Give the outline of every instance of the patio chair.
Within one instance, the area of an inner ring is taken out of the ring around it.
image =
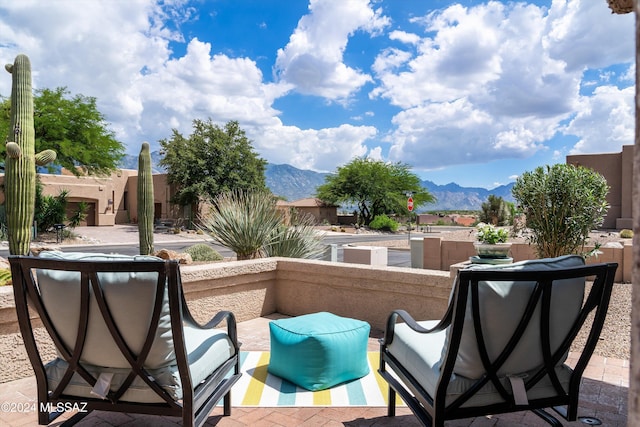
[[[148,256],[130,256],[52,252],[42,252],[39,257],[10,256],[14,293],[20,331],[37,380],[38,423],[45,426],[66,410],[79,410],[68,422],[72,425],[94,410],[181,417],[183,426],[202,425],[218,401],[224,400],[224,415],[231,415],[231,387],[240,378],[236,323],[232,312],[221,311],[203,327],[192,318],[184,298],[178,263]],[[36,313],[54,345],[57,355],[43,360],[41,341],[43,335],[33,329],[40,326],[36,318],[29,315]],[[226,320],[226,329],[215,328]]]
[[[445,420],[449,420],[528,410],[532,411],[554,426],[563,426],[546,408],[552,408],[570,422],[576,420],[581,379],[600,335],[607,311],[617,263],[603,263],[585,266],[581,256],[565,256],[556,258],[528,261],[499,266],[477,266],[460,270],[455,281],[447,311],[442,320],[417,322],[404,310],[395,310],[390,315],[381,344],[379,373],[389,384],[388,416],[395,416],[396,392],[425,426],[443,426]],[[565,362],[574,339],[583,327],[588,328],[588,337],[572,370]],[[586,280],[593,281],[592,286],[586,286]]]

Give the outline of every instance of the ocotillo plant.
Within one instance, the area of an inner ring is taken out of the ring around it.
[[[56,153],[52,150],[45,150],[35,155],[35,139],[31,66],[29,58],[21,53],[15,59],[13,64],[8,64],[4,67],[12,76],[11,106],[9,135],[7,135],[5,169],[5,191],[7,226],[10,253],[16,255],[28,255],[30,251],[31,231],[34,216],[35,204],[36,165],[44,165],[56,159]]]
[[[153,253],[154,205],[153,181],[151,167],[151,161],[149,143],[143,142],[138,161],[137,209],[138,215],[139,243],[141,255],[147,255]]]

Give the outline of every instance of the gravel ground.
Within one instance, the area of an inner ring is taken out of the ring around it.
[[[614,286],[604,327],[594,353],[599,356],[630,360],[632,285],[627,283],[616,283]],[[439,233],[438,236],[445,240],[471,241],[475,240],[473,228],[456,231]],[[621,242],[625,240],[620,238],[617,232],[604,232],[591,232],[590,243],[597,242],[603,245],[610,242]],[[382,235],[380,241],[365,243],[368,245],[383,246],[400,249],[409,249],[409,245],[406,239],[384,240]],[[580,350],[587,341],[587,331],[582,331],[577,337],[572,347],[572,351]],[[524,238],[513,238],[509,241],[525,241]]]

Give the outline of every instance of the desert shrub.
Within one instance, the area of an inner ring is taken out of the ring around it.
[[[620,237],[623,238],[633,238],[634,234],[632,230],[628,229],[624,229],[620,231]]]
[[[193,261],[218,261],[223,260],[222,255],[217,251],[208,245],[203,243],[199,243],[191,246],[184,251],[191,256]]]
[[[382,214],[383,215],[378,215],[373,219],[369,225],[370,229],[385,231],[391,231],[393,232],[397,231],[399,224],[394,220],[390,218],[386,215]]]
[[[482,210],[479,216],[479,221],[487,224],[501,226],[510,224],[511,214],[509,203],[502,198],[494,195],[489,195],[487,201],[482,204],[481,208]]]
[[[606,198],[609,188],[604,177],[591,169],[565,164],[556,165],[536,168],[533,172],[526,172],[517,179],[512,191],[513,195],[526,217],[526,225],[529,231],[528,240],[535,245],[537,254],[540,258],[574,254],[583,251],[591,230],[600,226],[609,207]]]

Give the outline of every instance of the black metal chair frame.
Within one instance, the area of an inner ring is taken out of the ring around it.
[[[240,378],[239,353],[235,316],[229,311],[220,311],[205,325],[198,324],[189,312],[182,289],[179,267],[177,261],[86,261],[41,259],[36,257],[10,256],[15,301],[19,326],[30,361],[34,370],[37,383],[38,405],[38,424],[47,425],[63,413],[47,410],[53,408],[78,408],[83,409],[62,425],[73,425],[94,410],[172,416],[181,417],[183,426],[200,426],[205,422],[213,408],[220,400],[224,398],[224,416],[231,414],[231,387]],[[137,355],[128,348],[106,304],[98,276],[99,272],[158,272],[158,280],[151,324],[142,349]],[[87,330],[91,287],[103,318],[117,346],[130,365],[130,373],[119,389],[108,393],[106,400],[73,396],[62,394],[75,372],[93,387],[98,379],[87,371],[80,360]],[[81,272],[81,311],[75,348],[67,348],[55,328],[43,304],[34,275],[34,269],[47,269]],[[192,384],[185,344],[183,322],[188,322],[197,327],[210,329],[219,325],[226,320],[226,331],[235,348],[235,355],[227,360],[204,381],[199,384]],[[155,382],[143,365],[151,348],[161,313],[165,288],[167,289],[176,363],[182,386],[182,399],[177,401]],[[47,375],[35,341],[33,320],[29,314],[29,308],[35,310],[55,345],[60,355],[68,364],[68,368],[58,387],[54,391],[49,391]],[[135,378],[140,378],[165,402],[155,403],[124,402],[120,400]]]
[[[396,392],[400,396],[424,426],[443,426],[445,420],[449,420],[528,410],[532,411],[553,426],[563,426],[560,421],[544,409],[552,408],[568,421],[575,421],[577,417],[580,384],[583,373],[593,353],[603,327],[612,289],[617,263],[601,263],[552,271],[476,270],[460,270],[455,283],[451,300],[443,319],[432,329],[422,328],[406,311],[396,310],[389,316],[384,338],[380,340],[380,374],[389,384],[388,416],[395,416]],[[478,282],[489,281],[535,281],[536,283],[521,320],[499,356],[493,361],[489,360],[479,319]],[[496,374],[518,343],[539,303],[541,307],[541,344],[544,363],[535,374],[525,378],[526,391],[533,387],[548,374],[556,393],[554,397],[529,400],[528,405],[517,405],[512,395],[500,382]],[[451,328],[449,344],[443,357],[435,396],[429,395],[409,371],[388,351],[387,346],[394,340],[394,327],[400,317],[412,330],[426,334]],[[550,311],[553,281],[586,276],[595,281],[568,335],[556,351],[552,352],[550,346]],[[470,302],[478,348],[485,373],[474,385],[449,405],[445,404],[448,386],[451,380],[460,343],[468,300]],[[573,341],[594,310],[589,335],[571,376],[568,391],[563,390],[554,368],[570,348]],[[488,383],[492,383],[506,402],[484,406],[462,407],[466,402]],[[387,369],[388,365],[402,382],[398,381]]]

